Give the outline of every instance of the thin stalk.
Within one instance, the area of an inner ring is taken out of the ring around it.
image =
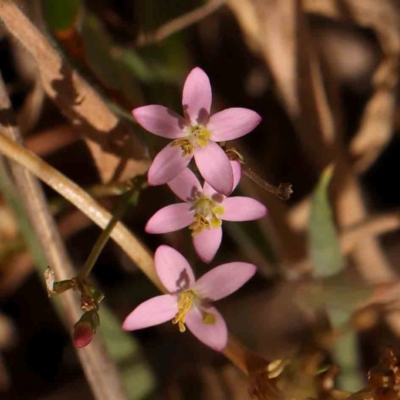
[[[278,187],[271,184],[265,181],[247,166],[244,164],[242,164],[242,170],[245,175],[255,183],[263,189],[275,195],[283,200],[288,200],[293,191],[292,190],[292,185],[289,183],[280,183]]]
[[[22,165],[38,177],[74,205],[100,227],[104,230],[112,218],[111,214],[94,200],[90,195],[64,175],[31,152],[25,148],[20,146],[10,139],[0,130],[0,151],[10,158]],[[118,222],[110,235],[129,256],[132,260],[163,293],[165,289],[159,279],[155,270],[152,256],[150,252],[140,240],[122,224]]]
[[[87,279],[91,272],[100,254],[107,242],[110,237],[111,233],[126,211],[130,204],[133,199],[138,196],[138,189],[135,185],[128,192],[123,195],[114,212],[112,218],[108,223],[105,229],[101,233],[95,244],[92,249],[87,259],[83,268],[80,272],[78,276],[83,281]]]

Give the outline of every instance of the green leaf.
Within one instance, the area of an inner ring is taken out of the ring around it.
[[[344,269],[345,263],[340,251],[339,243],[332,215],[332,211],[328,199],[328,187],[331,179],[332,169],[328,168],[323,173],[314,193],[313,198],[309,223],[310,249],[311,255],[314,265],[314,277],[326,277],[335,275]]]
[[[99,80],[105,84],[105,86],[118,92],[124,94],[125,98],[132,104],[139,104],[143,102],[138,77],[140,73],[146,74],[147,66],[143,64],[139,57],[136,58],[138,74],[136,74],[124,63],[120,61],[121,54],[125,51],[116,44],[106,30],[101,20],[92,13],[86,11],[82,24],[82,37],[85,44],[86,56],[87,61],[90,68]]]
[[[81,10],[81,0],[42,0],[42,5],[43,13],[45,20],[48,25],[53,31],[57,31],[68,30],[72,28],[76,23],[78,19],[79,14]]]
[[[129,394],[129,399],[134,400],[139,400],[144,399],[154,392],[155,388],[155,379],[148,364],[144,358],[139,346],[132,335],[122,330],[120,322],[108,308],[102,307],[100,314],[100,325],[99,330],[106,343],[111,358],[115,360],[122,376],[125,387]]]

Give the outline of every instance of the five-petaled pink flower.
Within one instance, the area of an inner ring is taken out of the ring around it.
[[[256,273],[256,267],[252,264],[241,262],[233,262],[221,265],[211,270],[196,281],[192,270],[188,262],[179,252],[168,246],[162,245],[157,250],[155,254],[155,264],[157,273],[161,281],[170,294],[161,295],[146,301],[133,310],[124,321],[123,330],[136,330],[160,324],[169,320],[178,325],[180,331],[184,332],[187,328],[202,342],[216,351],[222,351],[226,345],[228,334],[225,322],[221,315],[210,303],[226,297],[236,291],[250,279]]]
[[[172,204],[161,209],[152,216],[147,223],[145,229],[147,233],[158,234],[172,232],[188,226],[192,230],[193,242],[197,253],[204,262],[210,262],[214,257],[221,243],[222,237],[222,220],[229,221],[244,221],[255,220],[266,216],[267,210],[263,204],[251,198],[238,196],[234,197],[227,197],[218,193],[205,181],[202,189],[194,173],[190,169],[186,168],[174,179],[167,184],[171,189],[184,203]],[[231,165],[233,173],[234,189],[239,182],[241,175],[241,168],[238,162],[232,160]]]
[[[217,192],[228,195],[232,192],[233,184],[233,175],[228,158],[223,150],[216,142],[226,141],[238,138],[252,131],[261,122],[261,117],[254,111],[243,108],[230,108],[210,116],[212,94],[209,79],[205,72],[196,66],[189,74],[184,84],[182,100],[184,114],[183,118],[170,109],[160,105],[150,105],[137,108],[132,111],[133,116],[143,128],[152,133],[173,140],[172,144],[168,145],[158,153],[150,167],[148,174],[148,184],[153,185],[159,185],[167,183],[176,177],[189,163],[193,157],[202,176]]]

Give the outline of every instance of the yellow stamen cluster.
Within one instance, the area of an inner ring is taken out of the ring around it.
[[[186,327],[185,325],[187,312],[188,313],[191,309],[197,300],[199,304],[200,300],[192,290],[188,290],[179,294],[178,307],[178,312],[172,321],[173,324],[178,324],[179,330],[182,333],[186,331]],[[216,316],[212,313],[207,312],[203,310],[201,310],[203,324],[211,325],[216,323]]]
[[[184,138],[173,141],[171,145],[175,147],[180,146],[182,150],[182,156],[184,157],[193,154],[194,151],[197,145],[204,147],[208,144],[208,140],[209,140],[211,136],[211,132],[203,126],[199,125],[189,127],[188,135]]]
[[[186,331],[185,322],[186,318],[186,314],[189,312],[193,305],[195,297],[196,297],[194,293],[189,290],[184,292],[179,295],[178,308],[178,312],[172,321],[173,324],[178,324],[179,330],[180,332],[184,332]]]
[[[182,138],[184,139],[178,139],[172,142],[171,146],[176,147],[180,146],[182,151],[182,156],[184,157],[193,154],[195,147],[190,139]]]
[[[194,221],[189,227],[192,231],[192,236],[193,236],[201,232],[205,229],[217,228],[222,225],[222,220],[218,217],[225,212],[224,208],[219,204],[209,197],[201,196],[193,202],[193,207],[195,211],[194,217]]]

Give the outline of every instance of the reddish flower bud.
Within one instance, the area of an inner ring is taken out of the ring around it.
[[[73,339],[74,345],[79,348],[82,348],[87,346],[92,340],[94,332],[93,331],[90,323],[88,322],[79,322],[74,326]]]
[[[91,342],[99,324],[99,317],[96,310],[91,310],[91,311],[84,313],[79,321],[74,325],[73,339],[74,345],[79,348],[85,347]]]

